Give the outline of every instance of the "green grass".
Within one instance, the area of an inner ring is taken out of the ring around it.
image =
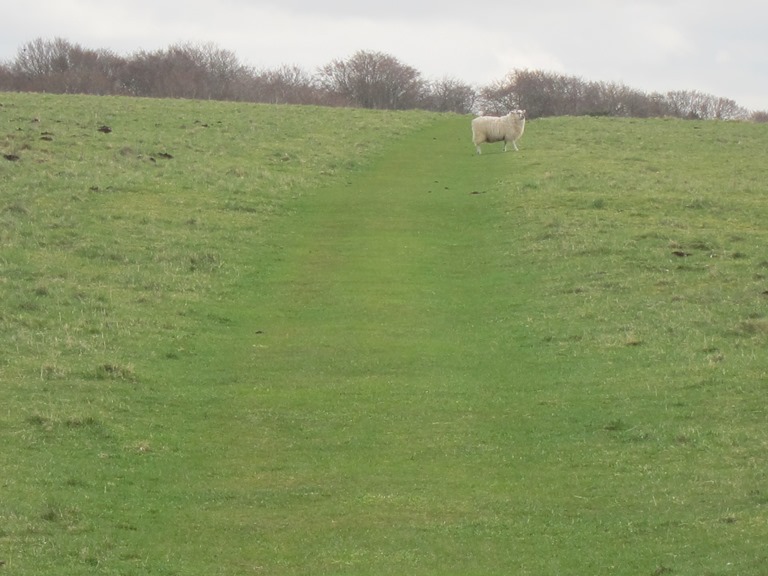
[[[490,146],[477,158],[469,140],[468,117],[190,102],[2,94],[0,100],[0,152],[20,159],[0,162],[0,382],[0,424],[5,442],[0,454],[0,559],[13,574],[608,574],[759,575],[768,559],[765,411],[768,266],[764,155],[766,126],[731,123],[569,118],[530,121],[518,154]]]

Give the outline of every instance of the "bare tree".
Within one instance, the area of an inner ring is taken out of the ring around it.
[[[734,101],[730,99],[720,97],[716,99],[714,106],[714,118],[722,120],[741,120],[749,118],[749,111],[739,105]]]
[[[246,69],[241,63],[234,52],[223,49],[212,43],[205,43],[199,44],[187,43],[174,46],[170,49],[189,59],[198,70],[203,86],[201,86],[205,98],[224,100],[234,99],[235,87]]]
[[[321,86],[331,94],[343,97],[352,105],[368,108],[381,109],[405,109],[417,107],[424,95],[425,84],[417,70],[402,63],[392,56],[379,52],[359,51],[347,60],[335,60],[320,69],[318,75]]]
[[[699,92],[693,91],[684,91],[671,91],[666,93],[666,98],[671,114],[676,117],[691,119],[699,119],[704,117],[708,112],[706,103],[702,100],[702,96]]]
[[[488,85],[480,89],[476,105],[477,110],[480,114],[493,115],[502,115],[507,113],[511,110],[520,109],[520,99],[515,87],[515,78],[514,73],[511,73],[501,80],[495,81]]]
[[[671,91],[666,94],[666,100],[672,115],[682,118],[695,119],[715,119],[728,120],[745,119],[749,118],[749,112],[736,104],[732,99],[721,98],[694,90],[695,91]]]
[[[766,112],[750,112],[733,101],[696,91],[676,91],[648,94],[621,84],[585,81],[579,77],[538,70],[514,70],[501,79],[477,90],[451,77],[429,82],[423,79],[420,72],[384,52],[358,51],[346,60],[335,60],[311,74],[297,66],[282,66],[273,70],[256,71],[241,64],[235,54],[210,43],[182,43],[152,52],[141,51],[128,57],[121,57],[108,50],[91,50],[58,37],[51,40],[37,39],[22,45],[14,60],[0,64],[0,89],[62,93],[117,94],[143,96],[256,101],[292,104],[313,104],[388,109],[423,108],[443,112],[467,113],[471,110],[500,115],[519,108],[527,109],[528,118],[563,115],[599,115],[633,117],[675,116],[679,118],[765,121]]]
[[[23,45],[18,51],[14,66],[14,72],[29,79],[48,77],[54,74],[68,71],[70,64],[70,55],[73,45],[68,41],[58,37],[53,40],[46,40],[38,38]]]
[[[321,92],[313,75],[296,65],[284,65],[274,69],[269,69],[256,73],[252,73],[248,91],[251,99],[261,102],[279,104],[319,104],[323,103]]]
[[[235,54],[210,43],[199,44],[191,43],[174,44],[167,49],[150,52],[141,51],[133,55],[120,78],[126,92],[139,96],[232,100],[240,93],[239,87],[248,71],[238,60]]]
[[[61,38],[56,38],[50,41],[39,38],[21,46],[10,70],[16,79],[16,88],[24,90],[43,90],[51,92],[107,94],[114,92],[117,72],[123,65],[123,60],[110,51],[86,49]]]
[[[604,82],[588,82],[578,77],[537,70],[515,70],[500,81],[481,89],[480,100],[482,109],[492,114],[502,114],[517,108],[526,109],[529,118],[545,116],[578,115],[589,115],[635,117],[649,117],[671,115],[691,118],[736,116],[741,112],[731,107],[732,101],[718,101],[710,97],[684,92],[662,94],[648,94],[621,84]]]
[[[564,115],[558,101],[564,98],[564,86],[558,87],[558,82],[563,83],[561,78],[553,74],[538,70],[518,70],[510,76],[511,84],[518,96],[519,107],[526,110],[529,117],[533,118],[541,116],[547,116]]]
[[[10,91],[15,89],[15,78],[10,66],[10,65],[4,63],[0,63],[0,90]]]
[[[446,77],[445,78],[429,83],[428,92],[424,106],[427,109],[439,112],[453,112],[461,114],[465,114],[471,112],[474,106],[476,98],[476,92],[471,86],[454,78]]]

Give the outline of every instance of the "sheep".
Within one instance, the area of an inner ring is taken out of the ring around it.
[[[516,152],[518,150],[516,143],[523,135],[525,124],[525,110],[515,110],[502,117],[486,116],[481,116],[472,120],[472,128],[473,142],[477,150],[477,154],[481,154],[480,144],[504,141],[504,151],[507,152],[507,143],[511,142]]]

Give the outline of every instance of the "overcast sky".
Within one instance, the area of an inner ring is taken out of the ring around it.
[[[768,110],[768,3],[763,0],[732,0],[725,2],[674,0],[541,0],[522,2],[507,0],[287,0],[21,0],[5,4],[0,15],[0,61],[12,61],[21,45],[35,39],[60,37],[88,48],[107,48],[125,56],[139,50],[161,49],[180,42],[210,42],[237,55],[241,63],[261,69],[292,63],[310,71],[335,59],[345,59],[358,50],[382,51],[419,70],[428,79],[451,77],[479,86],[502,78],[515,67],[559,72],[592,80],[620,82],[644,91],[696,90],[732,99],[751,110]]]

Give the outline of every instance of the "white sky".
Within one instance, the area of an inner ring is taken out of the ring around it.
[[[519,2],[512,0],[457,1],[449,0],[117,0],[22,0],[5,5],[0,16],[0,61],[12,61],[21,45],[37,38],[50,39],[61,37],[90,49],[107,48],[125,56],[139,50],[156,50],[181,42],[209,42],[235,53],[243,64],[265,69],[293,63],[311,72],[335,59],[345,59],[358,50],[382,51],[419,70],[428,80],[449,76],[477,86],[501,79],[514,68],[540,69],[579,76],[586,80],[621,82],[642,91],[696,90],[735,100],[739,105],[755,110],[768,110],[768,4],[763,0],[733,0],[717,3],[705,0],[542,0]]]

